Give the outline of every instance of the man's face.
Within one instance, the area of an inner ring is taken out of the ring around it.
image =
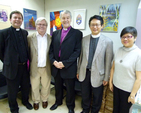
[[[101,27],[101,21],[96,19],[93,19],[90,23],[90,27],[89,25],[92,35],[98,35],[101,31],[102,27],[103,29],[103,24]]]
[[[61,16],[61,22],[63,26],[63,28],[67,28],[70,27],[71,21],[71,19],[70,14],[66,14],[64,12]]]
[[[45,20],[41,20],[43,21],[38,22],[36,26],[36,30],[37,30],[39,34],[43,36],[46,32],[47,28],[47,24]]]
[[[20,28],[21,25],[23,21],[21,14],[15,13],[16,14],[12,14],[12,16],[10,20],[11,23],[14,28]]]

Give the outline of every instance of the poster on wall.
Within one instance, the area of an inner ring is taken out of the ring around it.
[[[50,34],[52,37],[52,33],[57,30],[62,29],[62,26],[60,18],[60,14],[63,10],[60,11],[50,12]]]
[[[74,15],[73,18],[74,16],[73,21],[74,28],[79,29],[85,29],[85,21],[86,13],[86,9],[77,9],[79,10],[74,10]]]
[[[9,16],[11,12],[11,7],[10,6],[0,5],[0,29],[3,29],[11,26],[10,19],[9,21]]]
[[[99,15],[103,17],[104,22],[102,31],[109,32],[118,32],[118,29],[119,17],[121,4],[112,4],[108,5],[101,5],[99,9]]]
[[[37,12],[34,10],[27,9],[23,8],[24,22],[24,29],[29,30],[34,30],[37,28],[35,26],[35,22],[37,18]]]

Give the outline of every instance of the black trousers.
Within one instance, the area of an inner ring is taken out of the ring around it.
[[[90,78],[91,74],[91,72],[87,69],[86,73],[86,77],[84,81],[82,82],[81,83],[82,99],[82,105],[83,111],[86,111],[84,112],[89,113],[90,109],[91,106],[91,113],[98,113],[100,109],[102,101],[103,93],[103,85],[100,86],[95,88],[96,87],[92,87]],[[91,100],[92,102],[92,107],[91,104]],[[93,97],[93,101],[92,99]]]
[[[59,70],[56,77],[54,77],[55,81],[55,92],[56,102],[54,103],[58,103],[56,104],[61,105],[63,100],[63,83],[65,83],[66,87],[66,92],[67,90],[66,97],[66,104],[69,109],[74,109],[75,105],[75,92],[74,88],[75,84],[75,78],[73,79],[65,79],[61,78],[60,73],[60,72]]]
[[[16,78],[13,80],[6,78],[7,83],[8,99],[10,110],[12,112],[17,111],[19,110],[18,105],[16,100],[17,96],[17,94],[19,91],[19,87],[21,87],[22,101],[23,104],[27,104],[28,102],[29,97],[30,81],[29,74],[27,70],[27,66],[26,64],[24,65],[20,65],[18,66],[18,70]]]
[[[122,90],[114,86],[113,95],[113,105],[114,103],[113,108],[113,113],[129,113],[130,107],[133,105],[130,103],[128,103],[128,98],[130,94],[131,93]]]

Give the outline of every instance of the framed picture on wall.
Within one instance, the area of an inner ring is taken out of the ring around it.
[[[3,29],[11,26],[11,24],[9,20],[9,16],[11,12],[11,7],[10,6],[0,5],[0,29]]]
[[[24,22],[24,29],[31,30],[36,30],[35,23],[35,22],[37,18],[37,12],[34,10],[27,9],[23,8]]]
[[[77,29],[85,29],[85,25],[86,13],[86,9],[76,9],[78,10],[74,10],[73,13],[73,27]]]
[[[60,18],[60,14],[63,10],[59,11],[50,12],[50,33],[51,37],[53,32],[62,28],[62,26]]]
[[[101,5],[99,9],[99,15],[103,17],[104,23],[104,25],[102,31],[109,32],[118,32],[119,18],[121,4],[120,3],[118,4],[113,4],[105,5]]]

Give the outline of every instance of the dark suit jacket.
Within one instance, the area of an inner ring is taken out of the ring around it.
[[[63,30],[58,30],[54,32],[53,32],[51,45],[50,46],[49,54],[50,60],[52,64],[52,68],[51,70],[52,76],[54,76],[55,77],[57,73],[58,69],[53,65],[53,63],[55,60],[58,61],[62,61],[65,67],[62,69],[60,69],[60,73],[62,78],[66,79],[71,78],[75,78],[77,70],[77,58],[79,57],[81,50],[81,42],[83,35],[82,37],[82,32],[78,30],[71,28],[70,30],[63,41],[60,47],[61,31]],[[59,60],[59,51],[61,47],[61,55]]]
[[[0,30],[0,59],[3,63],[3,75],[7,77],[9,79],[14,79],[16,77],[18,69],[19,56],[17,48],[16,39],[11,27],[6,29]],[[22,33],[26,46],[27,51],[28,53],[28,49],[27,38],[28,32],[25,30],[21,29]]]

